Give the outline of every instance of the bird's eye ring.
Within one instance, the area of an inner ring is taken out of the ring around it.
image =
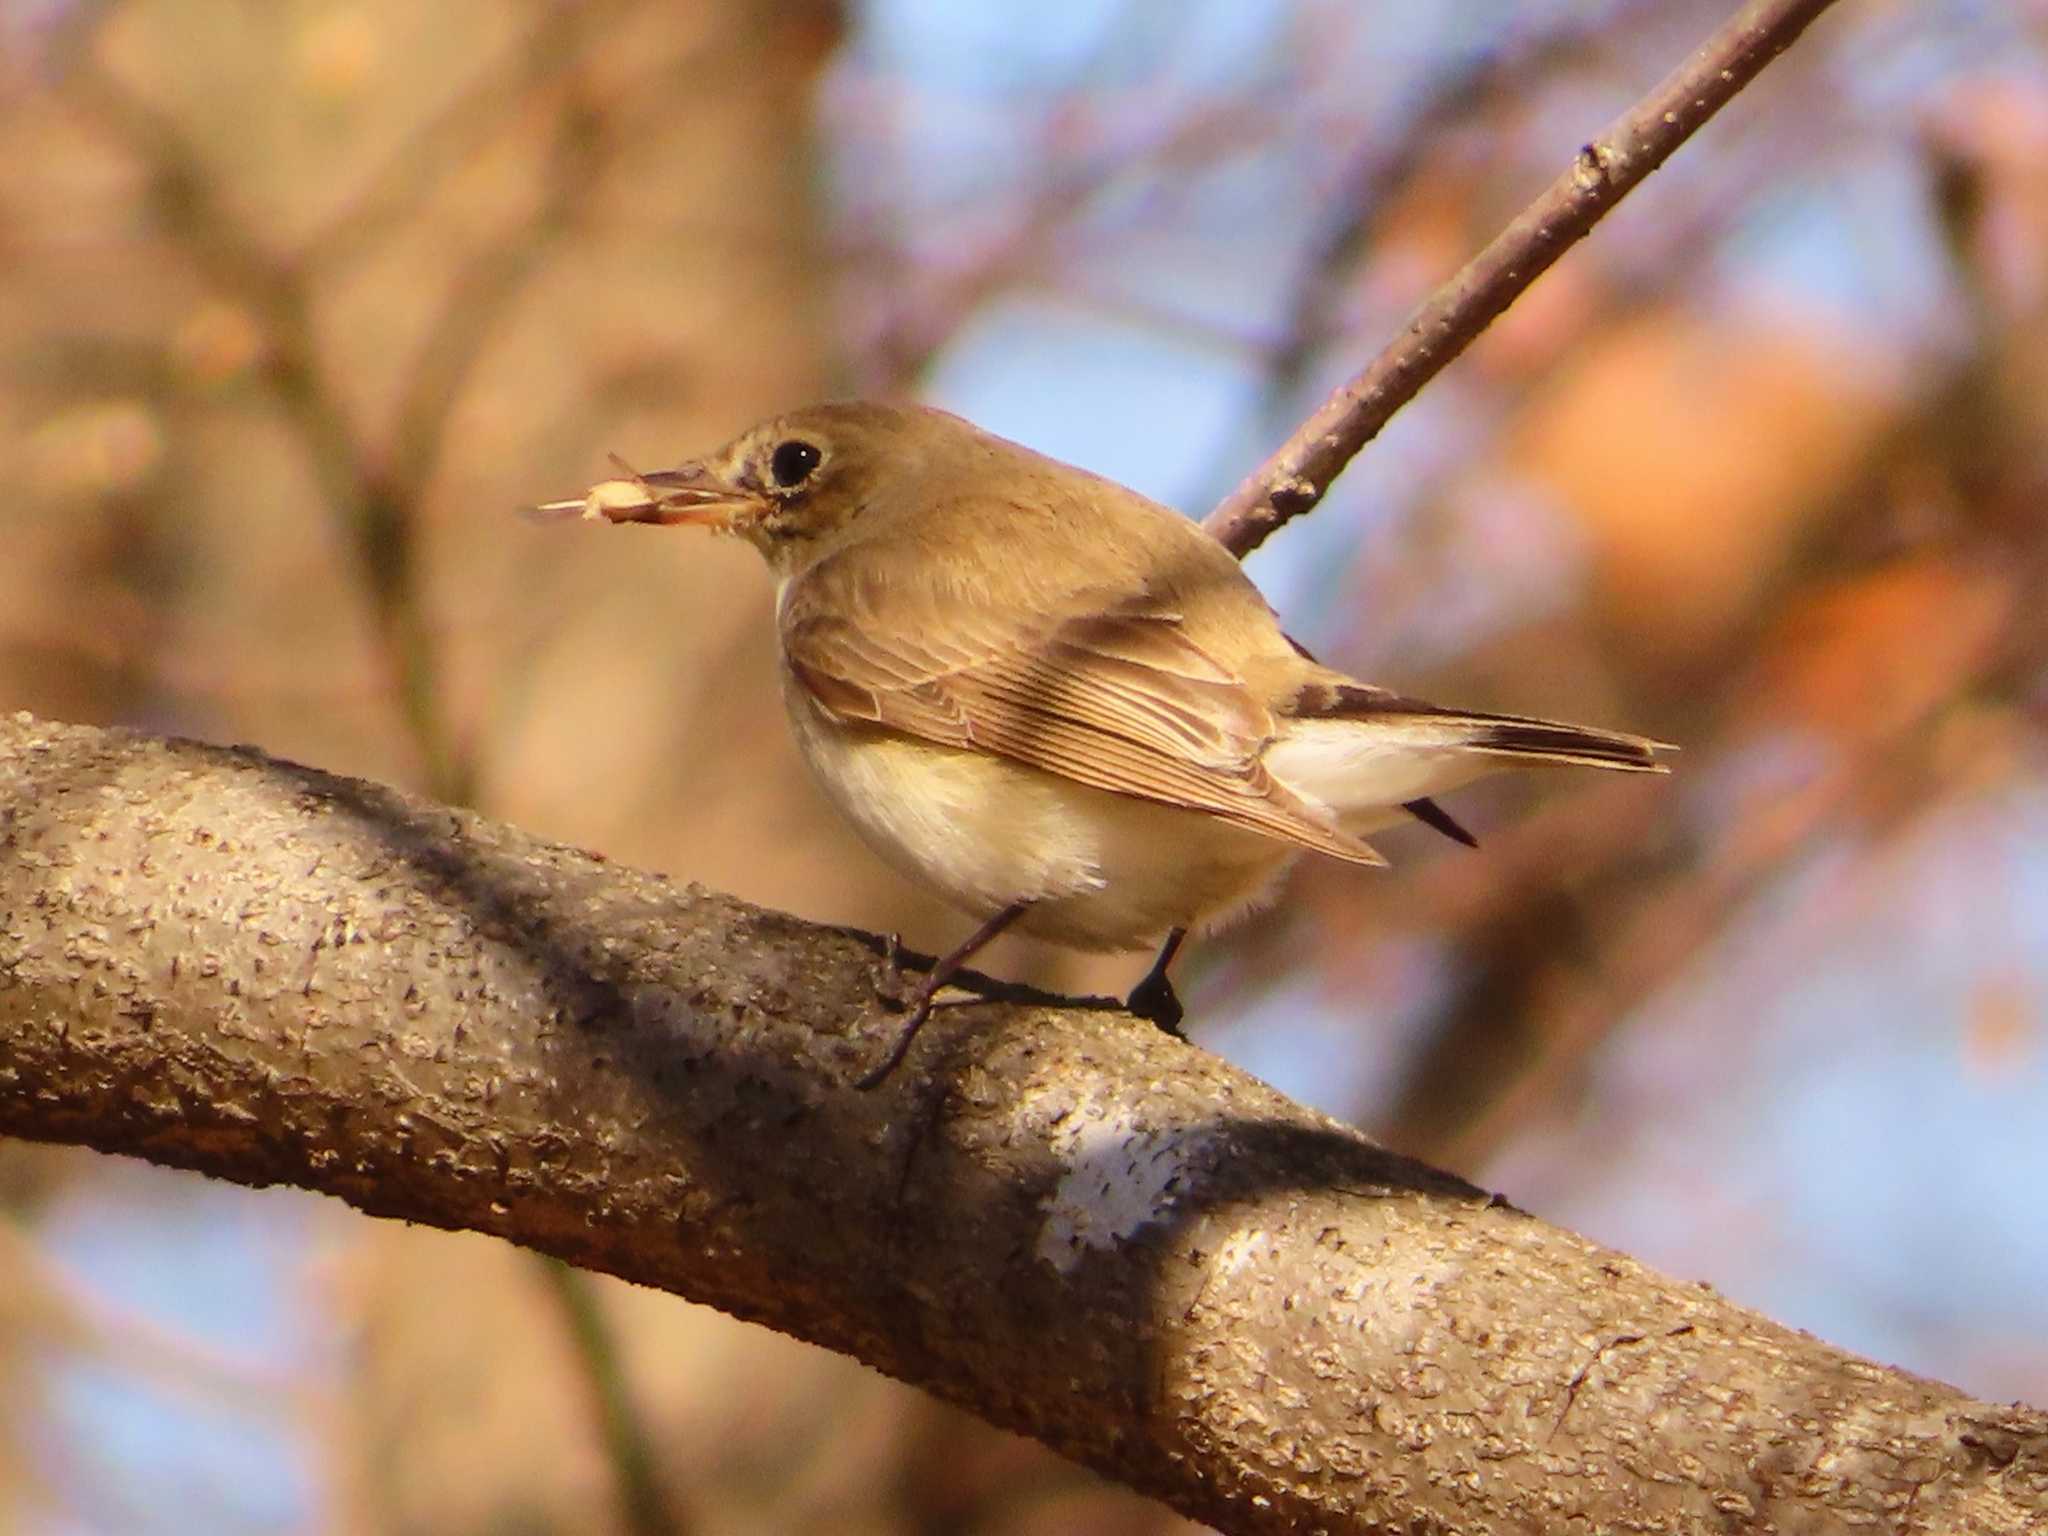
[[[770,471],[777,486],[786,489],[793,489],[802,484],[815,470],[821,461],[821,451],[813,444],[800,439],[789,439],[777,445],[770,459]]]

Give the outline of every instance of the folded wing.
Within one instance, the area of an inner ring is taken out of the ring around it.
[[[1080,615],[1063,620],[958,601],[940,603],[900,587],[890,591],[885,619],[854,585],[857,577],[827,562],[791,584],[780,609],[785,656],[797,681],[819,707],[846,723],[871,725],[951,747],[983,750],[1098,789],[1205,812],[1232,824],[1352,862],[1384,863],[1366,843],[1341,831],[1327,812],[1275,781],[1260,760],[1277,727],[1272,714],[1242,682],[1186,637],[1176,612],[1140,601],[1066,604]]]

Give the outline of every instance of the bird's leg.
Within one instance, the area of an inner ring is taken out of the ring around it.
[[[1150,969],[1130,993],[1126,1001],[1128,1011],[1153,1023],[1164,1032],[1177,1039],[1186,1039],[1179,1026],[1185,1013],[1167,973],[1170,966],[1187,935],[1187,928],[1171,929]]]
[[[973,955],[990,943],[1024,912],[1031,903],[1021,900],[1004,907],[983,922],[966,940],[935,962],[920,985],[907,1000],[910,1010],[892,1047],[882,1060],[853,1084],[859,1090],[875,1088],[899,1066],[929,1015],[936,995]]]
[[[903,1002],[902,994],[905,978],[902,962],[903,958],[903,949],[900,931],[891,930],[884,938],[883,963],[885,971],[882,995],[892,1001]]]

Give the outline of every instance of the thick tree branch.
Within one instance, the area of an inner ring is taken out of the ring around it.
[[[252,1184],[284,1182],[335,1194],[372,1213],[492,1233],[844,1350],[1231,1531],[1728,1530],[2020,1532],[2048,1519],[2048,1418],[1867,1364],[1565,1233],[1290,1103],[1223,1063],[1106,1009],[1007,999],[947,1009],[885,1092],[846,1088],[894,1027],[872,1005],[883,972],[876,943],[626,869],[394,791],[231,750],[15,718],[0,725],[0,1132],[126,1152]]]
[[[1418,308],[1397,336],[1366,368],[1342,386],[1205,519],[1207,529],[1241,558],[1281,525],[1317,505],[1341,470],[1388,421],[1567,250],[1804,31],[1834,0],[1752,0],[1641,101],[1582,150],[1568,168],[1492,242]]]

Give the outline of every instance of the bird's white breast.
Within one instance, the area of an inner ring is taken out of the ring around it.
[[[1288,846],[1205,815],[1094,789],[978,750],[954,749],[840,721],[825,713],[785,668],[784,693],[798,745],[830,798],[883,859],[972,915],[987,916],[1020,899],[1035,903],[1018,926],[1060,943],[1094,950],[1126,950],[1150,944],[1172,927],[1198,927],[1224,919],[1258,900],[1295,854]]]

